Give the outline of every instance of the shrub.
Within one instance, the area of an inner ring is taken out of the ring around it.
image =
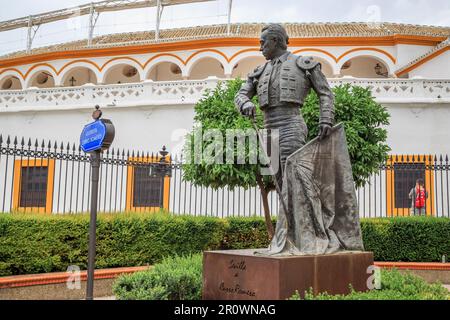
[[[122,214],[100,214],[97,226],[97,248],[96,269],[106,268],[149,265],[160,262],[164,257],[196,253],[204,250],[260,248],[265,248],[269,244],[264,219],[259,217],[222,219],[209,217],[179,216],[164,214],[126,213]],[[70,265],[77,265],[82,269],[86,269],[87,261],[89,215],[66,215],[40,216],[0,214],[0,276],[63,271]],[[447,238],[450,233],[450,218],[410,217],[406,218],[361,219],[361,226],[365,250],[374,252],[375,261],[402,261],[427,262],[440,261],[443,255],[450,256],[450,243]]]
[[[443,255],[449,256],[450,252],[450,241],[447,239],[450,234],[450,219],[444,218],[420,217],[400,217],[398,218],[368,219],[362,219],[361,226],[365,250],[374,252],[374,257],[375,261],[392,261],[415,262],[437,262],[441,261]]]
[[[202,293],[202,254],[196,254],[183,257],[173,257],[165,258],[162,262],[157,264],[152,268],[147,271],[139,272],[129,275],[123,275],[118,278],[113,286],[113,291],[117,298],[121,300],[200,300]]]
[[[199,252],[208,249],[219,249],[223,238],[225,221],[208,217],[198,217],[176,216],[165,214],[134,214],[100,214],[97,223],[97,242],[96,269],[105,268],[150,265],[160,261],[165,257],[176,254],[180,255]],[[87,268],[89,215],[66,215],[38,216],[1,214],[0,219],[0,276],[49,272],[64,271],[71,265],[78,265],[82,270]]]
[[[449,291],[439,283],[429,284],[422,279],[406,272],[402,273],[394,269],[395,270],[381,270],[381,290],[373,290],[366,292],[357,292],[352,289],[350,294],[346,295],[330,295],[326,293],[322,293],[315,296],[311,291],[305,294],[305,300],[445,300],[450,299]],[[290,299],[295,300],[299,300],[301,299],[298,292]]]

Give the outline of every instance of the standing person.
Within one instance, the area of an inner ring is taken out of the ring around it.
[[[426,215],[426,200],[428,197],[428,192],[425,190],[424,183],[423,179],[417,179],[416,181],[416,185],[410,190],[409,197],[411,200],[411,210],[410,210],[412,215]]]

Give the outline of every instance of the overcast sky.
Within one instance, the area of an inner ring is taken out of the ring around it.
[[[231,22],[375,22],[389,22],[443,26],[450,26],[450,0],[275,0],[233,0],[233,7],[231,17]],[[205,3],[173,6],[165,8],[163,13],[161,27],[168,28],[223,23],[227,22],[227,15],[228,0],[218,0]],[[151,8],[121,11],[101,14],[94,35],[145,30],[155,30],[155,9]],[[34,42],[35,47],[82,39],[87,37],[88,18],[84,16],[41,26],[36,35]],[[88,0],[15,0],[11,1],[1,0],[2,8],[0,15],[0,21],[8,20],[21,17],[69,7],[73,7],[92,2]],[[25,49],[26,47],[27,29],[22,29],[0,33],[0,54]]]

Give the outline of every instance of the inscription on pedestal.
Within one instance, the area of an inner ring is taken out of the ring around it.
[[[245,295],[251,297],[256,297],[256,291],[248,288],[242,287],[240,283],[236,283],[230,284],[221,281],[219,287],[219,291],[230,294]],[[239,282],[241,274],[244,278],[246,273],[248,269],[245,259],[238,259],[240,260],[233,259],[229,260],[228,268],[227,272],[233,274],[233,279]]]
[[[268,257],[254,255],[255,250],[231,250],[229,251],[216,251],[204,252],[203,269],[203,298],[210,300],[273,300],[286,299],[292,296],[296,290],[302,295],[312,287],[315,294],[326,291],[331,294],[348,294],[350,283],[356,291],[367,291],[367,267],[373,264],[373,254],[368,252],[346,253],[331,255],[309,256]]]

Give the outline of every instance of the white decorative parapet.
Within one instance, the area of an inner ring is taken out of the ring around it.
[[[220,80],[212,77],[204,80],[190,80],[159,82],[147,81],[140,83],[105,85],[93,85],[89,84],[79,87],[51,88],[47,89],[31,88],[23,90],[0,90],[0,112],[34,111],[76,109],[91,108],[97,104],[103,107],[123,107],[165,105],[191,105],[196,103],[208,89],[213,89]],[[369,79],[344,78],[340,79],[330,79],[331,86],[347,84],[362,86],[370,89],[374,97],[381,103],[450,103],[450,80],[400,79]]]
[[[369,88],[376,99],[379,103],[450,103],[450,79],[446,80],[416,79],[368,79],[344,78],[330,80],[330,84],[333,86],[348,84]]]

